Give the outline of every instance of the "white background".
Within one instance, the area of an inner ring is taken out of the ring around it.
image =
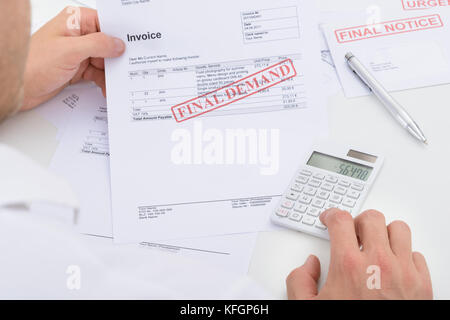
[[[412,229],[414,250],[421,251],[426,257],[430,268],[436,298],[450,299],[450,277],[447,266],[450,261],[449,238],[450,227],[449,206],[447,202],[449,198],[450,171],[448,165],[450,157],[449,137],[450,125],[450,85],[446,85],[394,93],[394,97],[408,110],[424,131],[429,140],[429,146],[426,147],[414,141],[408,133],[398,125],[373,97],[347,99],[340,93],[328,99],[331,138],[339,142],[363,146],[367,149],[380,150],[386,158],[385,164],[374,186],[365,203],[364,208],[375,208],[385,213],[388,222],[399,219],[406,221]],[[291,270],[301,265],[310,253],[315,254],[321,259],[323,273],[327,271],[329,259],[329,242],[299,233],[288,231],[260,233],[250,267],[249,274],[277,297],[285,298],[285,279]],[[48,165],[57,146],[56,136],[58,130],[36,113],[23,113],[9,120],[0,126],[0,143],[5,143],[18,149],[44,165]],[[50,18],[73,1],[49,0],[32,0],[34,23],[39,24]],[[367,2],[356,0],[319,0],[320,5],[323,10],[364,9]],[[376,0],[369,3],[376,4]],[[441,9],[450,10],[450,7]]]

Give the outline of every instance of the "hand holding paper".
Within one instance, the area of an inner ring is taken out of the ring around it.
[[[125,46],[122,40],[110,37],[100,31],[98,23],[97,13],[94,9],[72,7],[64,10],[56,17],[33,34],[30,45],[30,51],[25,74],[25,95],[22,110],[31,109],[55,96],[69,85],[84,80],[94,81],[102,90],[105,96],[105,85],[104,64],[103,57],[118,57],[124,52]]]

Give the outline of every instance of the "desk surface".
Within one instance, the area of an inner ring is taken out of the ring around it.
[[[447,265],[450,261],[450,251],[446,247],[448,242],[445,235],[450,227],[450,208],[445,205],[445,200],[448,195],[450,174],[446,167],[450,158],[450,148],[448,140],[450,136],[450,110],[447,105],[450,98],[450,85],[439,86],[400,92],[393,94],[408,110],[419,123],[429,139],[429,146],[425,147],[412,139],[406,131],[399,126],[381,106],[374,97],[347,99],[341,93],[328,99],[328,108],[330,123],[330,137],[335,140],[362,146],[382,152],[386,158],[385,164],[375,184],[364,205],[365,209],[374,208],[385,213],[388,222],[400,219],[406,221],[411,227],[413,234],[413,249],[425,254],[430,268],[436,298],[450,299],[450,274],[447,270]],[[316,254],[321,259],[323,276],[326,276],[329,259],[329,242],[296,232],[286,231],[260,233],[249,270],[249,275],[261,284],[277,297],[285,298],[285,279],[291,270],[302,264],[309,254]],[[55,128],[43,119],[31,113],[23,113],[0,126],[0,142],[8,144],[22,151],[44,165],[48,165],[57,145]],[[47,0],[33,0],[34,15],[40,17],[41,21],[50,18],[71,1]],[[321,9],[337,9],[334,0],[320,0]],[[355,10],[363,5],[359,0],[342,1]]]

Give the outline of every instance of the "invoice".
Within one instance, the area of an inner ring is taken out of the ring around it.
[[[303,153],[317,137],[327,135],[327,123],[324,105],[320,98],[320,61],[317,37],[317,20],[314,4],[310,1],[288,0],[276,1],[216,1],[206,0],[184,1],[154,1],[102,0],[97,2],[102,30],[127,42],[127,50],[121,58],[106,61],[111,157],[111,173],[114,238],[118,242],[131,242],[259,231],[268,228],[268,217],[298,164]],[[178,123],[173,119],[171,107],[228,85],[287,59],[293,62],[298,75],[273,87],[192,120]],[[176,161],[180,158],[192,158],[194,161]],[[199,127],[203,128],[203,135],[196,134]],[[267,172],[264,167],[275,167]],[[149,34],[161,34],[152,38]]]
[[[109,151],[106,101],[103,97],[100,89],[93,87],[75,90],[76,95],[88,99],[81,99],[72,113],[67,127],[52,161],[50,170],[67,179],[79,198],[80,208],[76,225],[77,231],[92,236],[104,238],[112,238],[112,224],[109,167]],[[187,255],[198,258],[207,263],[218,265],[238,274],[246,274],[257,234],[248,233],[224,236],[166,241],[162,243],[145,242],[141,244],[143,248],[162,251],[174,254]],[[34,208],[47,213],[53,209],[46,206],[40,208],[36,206]]]

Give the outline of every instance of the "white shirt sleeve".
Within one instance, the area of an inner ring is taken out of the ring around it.
[[[70,192],[62,182],[46,174],[27,159],[0,145],[0,190],[7,190],[12,197],[0,196],[0,299],[229,299],[262,299],[269,298],[265,291],[246,277],[239,276],[188,257],[139,247],[135,245],[113,245],[112,239],[93,238],[77,234],[70,225],[25,208],[34,200],[50,201],[52,196],[57,196],[55,203],[63,205],[77,204]],[[52,181],[54,186],[46,185],[42,193],[42,181]],[[51,192],[59,187],[63,192]],[[23,201],[16,195],[22,193]],[[11,192],[15,188],[16,192]]]
[[[257,286],[249,279],[239,277],[224,270],[209,266],[186,257],[152,250],[131,245],[119,246],[113,245],[111,239],[100,239],[84,237],[75,233],[68,227],[22,209],[0,209],[0,299],[169,299],[216,299],[223,298],[246,299],[269,298],[262,289]]]

